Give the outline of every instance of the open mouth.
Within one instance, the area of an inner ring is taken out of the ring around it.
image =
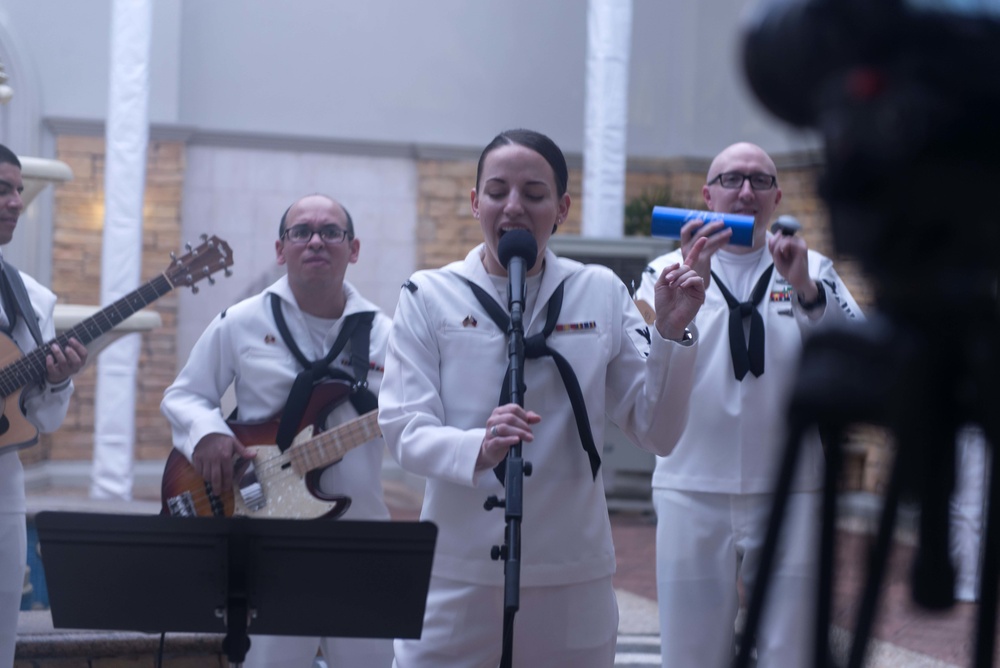
[[[498,233],[498,238],[502,238],[507,232],[519,230],[524,231],[529,231],[527,228],[518,226],[511,226],[507,227],[501,227]]]

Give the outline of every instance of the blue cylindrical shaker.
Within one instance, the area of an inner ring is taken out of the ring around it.
[[[669,207],[655,206],[652,213],[651,232],[653,236],[679,239],[681,227],[690,220],[701,220],[706,223],[722,220],[726,227],[732,228],[733,232],[729,243],[736,245],[747,246],[753,246],[753,236],[754,216],[675,208]]]

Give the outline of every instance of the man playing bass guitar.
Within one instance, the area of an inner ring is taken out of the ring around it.
[[[316,419],[310,397],[320,396],[330,377],[351,389],[322,421],[321,428],[375,410],[391,321],[344,279],[348,265],[358,260],[360,245],[349,213],[339,202],[322,195],[309,195],[293,203],[281,218],[275,248],[278,265],[284,265],[288,273],[259,294],[234,305],[215,318],[192,349],[188,362],[165,393],[161,408],[172,427],[174,448],[190,460],[212,494],[234,493],[253,508],[270,502],[253,482],[254,466],[263,469],[267,464],[243,440],[244,434],[227,422],[220,407],[223,394],[233,384],[240,423],[263,424],[278,417],[274,443],[286,447],[297,441],[292,438]],[[391,666],[391,640],[377,639],[252,636],[245,666],[310,668],[320,647],[330,668],[345,666]],[[339,462],[321,471],[317,492],[350,496],[351,502],[346,516],[355,519],[389,519],[380,476],[384,445],[380,437],[350,450]],[[234,459],[247,463],[234,468]]]

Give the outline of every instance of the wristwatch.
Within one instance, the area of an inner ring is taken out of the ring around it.
[[[682,335],[679,339],[674,339],[672,340],[683,345],[690,345],[694,338],[694,335],[690,329],[686,328],[685,329]]]
[[[818,293],[815,299],[810,302],[804,302],[800,296],[797,297],[800,307],[807,312],[812,311],[826,304],[826,295],[825,290],[820,281],[815,281]]]

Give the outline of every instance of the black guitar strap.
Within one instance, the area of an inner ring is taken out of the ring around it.
[[[26,324],[37,345],[40,346],[44,344],[39,325],[22,279],[19,272],[15,266],[5,260],[0,267],[0,285],[11,333],[15,327],[18,315],[24,318]]]
[[[362,415],[377,408],[377,400],[373,393],[367,389],[367,376],[370,366],[370,333],[374,318],[374,312],[359,312],[345,316],[339,335],[324,358],[314,361],[308,360],[293,339],[283,315],[280,297],[272,293],[271,298],[272,311],[279,331],[289,349],[303,367],[293,384],[277,430],[276,443],[283,453],[290,445],[296,433],[315,384],[324,378],[333,378],[349,381],[353,387],[349,399],[357,412]],[[351,363],[353,376],[338,369],[330,369],[330,365],[345,347],[351,341]]]

